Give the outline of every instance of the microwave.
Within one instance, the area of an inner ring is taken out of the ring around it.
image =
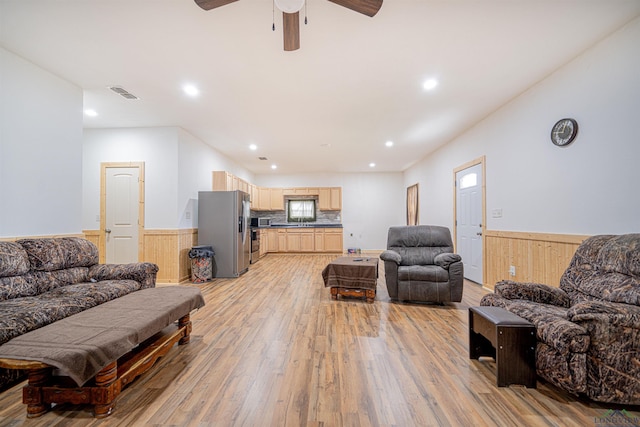
[[[263,217],[259,217],[255,218],[251,218],[251,226],[254,227],[270,227],[271,225],[271,218]]]

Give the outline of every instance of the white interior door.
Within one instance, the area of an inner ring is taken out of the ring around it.
[[[462,258],[464,266],[464,277],[472,281],[482,284],[482,217],[482,164],[477,164],[456,173],[456,222],[457,226],[456,233],[457,238],[456,249]]]
[[[106,216],[105,220],[106,258],[106,263],[129,263],[138,261],[139,185],[139,167],[108,167],[106,171]]]

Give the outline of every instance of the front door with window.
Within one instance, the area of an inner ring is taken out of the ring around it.
[[[456,172],[456,251],[461,256],[464,266],[464,277],[472,281],[482,284],[482,216],[482,164],[477,164],[463,170]]]

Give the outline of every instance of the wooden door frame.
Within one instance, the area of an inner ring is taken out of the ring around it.
[[[145,166],[144,162],[101,162],[100,197],[100,243],[99,252],[100,263],[104,263],[106,259],[106,235],[105,231],[106,227],[106,173],[108,168],[138,168],[139,172],[138,191],[139,191],[138,228],[138,261],[143,260],[144,248],[144,243],[145,193]]]
[[[477,165],[481,165],[482,173],[482,183],[481,187],[482,195],[482,222],[481,226],[482,240],[482,286],[485,286],[486,278],[486,240],[485,236],[486,226],[486,157],[484,155],[455,168],[454,167],[453,174],[453,237],[454,249],[457,245],[457,195],[456,176],[458,172]]]

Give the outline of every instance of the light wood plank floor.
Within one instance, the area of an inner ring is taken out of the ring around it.
[[[0,426],[122,426],[137,425],[160,426],[560,426],[593,426],[611,405],[603,405],[577,399],[539,380],[537,390],[520,387],[499,388],[495,386],[494,362],[490,359],[468,360],[467,308],[478,303],[484,292],[478,285],[466,282],[463,302],[443,306],[391,303],[385,288],[382,267],[376,300],[373,304],[354,299],[330,300],[329,290],[323,287],[320,270],[335,257],[324,255],[283,256],[268,255],[238,279],[218,279],[201,287],[208,305],[192,316],[194,325],[191,343],[186,346],[176,347],[149,372],[135,381],[119,397],[114,414],[105,420],[94,420],[88,407],[61,405],[38,419],[26,420],[20,385],[0,394]]]

